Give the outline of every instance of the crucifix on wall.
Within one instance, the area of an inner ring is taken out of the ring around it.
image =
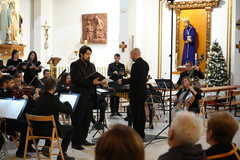
[[[236,48],[239,49],[239,54],[240,52],[240,42],[239,40],[239,44],[236,44]]]
[[[45,30],[45,40],[44,47],[46,50],[49,46],[48,41],[49,34],[48,36],[48,31],[51,26],[49,26],[47,25],[47,21],[45,21],[45,25],[42,25],[42,26]]]
[[[126,46],[125,42],[123,42],[119,45],[119,48],[121,48],[123,53],[124,51],[125,53],[125,48],[127,48],[127,44]]]

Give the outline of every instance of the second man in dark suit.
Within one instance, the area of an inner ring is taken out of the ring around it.
[[[132,65],[131,74],[130,72],[131,77],[127,79],[119,79],[118,82],[120,84],[130,84],[130,92],[129,94],[131,111],[133,120],[133,127],[139,134],[142,138],[145,138],[145,131],[144,133],[145,125],[145,121],[146,121],[144,108],[144,104],[147,97],[147,87],[146,87],[148,71],[149,71],[149,67],[148,63],[141,58],[141,52],[138,48],[134,48],[131,52],[130,54],[132,59],[135,63]]]

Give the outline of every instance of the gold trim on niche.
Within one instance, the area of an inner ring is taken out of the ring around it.
[[[197,1],[179,2],[174,2],[173,6],[170,2],[166,3],[169,9],[174,8],[176,15],[176,48],[175,48],[177,56],[180,52],[179,53],[180,43],[180,38],[179,40],[180,34],[180,24],[181,16],[180,18],[181,10],[196,9],[205,9],[207,18],[206,27],[206,53],[208,53],[210,49],[211,41],[211,23],[212,11],[212,7],[218,7],[221,0],[207,0],[203,1]],[[178,61],[175,63],[176,71],[178,66],[181,66],[180,62],[178,55],[176,60]]]
[[[173,9],[202,9],[208,7],[212,8],[214,7],[218,7],[219,3],[222,0],[204,0],[202,1],[188,1],[178,2],[174,2],[174,3],[172,6],[171,2],[168,2],[167,5],[170,10],[173,6],[175,8]]]
[[[226,57],[226,61],[228,69],[228,75],[230,85],[231,83],[231,67],[232,51],[232,47],[231,49],[232,45],[232,6],[233,0],[228,0],[228,14],[227,23],[228,21],[227,25],[228,23],[227,28],[227,42]]]
[[[158,72],[157,77],[158,79],[162,78],[162,25],[163,9],[163,3],[167,0],[159,0],[159,20],[158,35],[159,35],[158,38]]]

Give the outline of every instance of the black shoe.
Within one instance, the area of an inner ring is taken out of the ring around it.
[[[29,146],[27,151],[30,152],[36,152],[36,150],[31,146]]]
[[[122,117],[121,116],[123,115],[118,112],[117,115],[118,116]]]
[[[86,140],[83,144],[83,145],[90,146],[94,146],[96,144],[91,143],[87,141]]]
[[[151,124],[150,129],[154,129],[154,126],[152,125]]]
[[[18,151],[17,149],[16,156],[16,157],[23,158],[24,156],[24,152],[22,151]],[[31,157],[31,155],[26,154],[27,157]]]
[[[84,148],[80,145],[76,144],[72,144],[72,148],[78,150],[84,150]]]
[[[46,157],[49,157],[49,148],[47,148],[43,147],[41,150],[42,154]]]
[[[75,158],[73,157],[68,156],[65,152],[63,155],[64,156],[64,160],[75,160]],[[62,160],[61,155],[58,155],[57,158],[57,160]]]
[[[128,121],[129,119],[128,115],[127,117],[124,118],[125,121]]]

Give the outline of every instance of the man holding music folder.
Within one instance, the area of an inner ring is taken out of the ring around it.
[[[98,85],[102,83],[101,79],[100,78],[95,69],[95,65],[90,62],[90,58],[92,53],[92,49],[90,47],[86,46],[82,46],[79,50],[79,59],[71,63],[70,68],[70,73],[72,82],[71,87],[71,92],[74,93],[78,93],[81,95],[74,112],[73,113],[71,117],[72,123],[72,124],[75,128],[74,137],[73,135],[72,144],[72,148],[74,149],[81,150],[85,149],[81,146],[83,145],[90,146],[95,144],[89,142],[86,140],[88,133],[88,131],[93,113],[93,105],[96,98],[96,85]]]
[[[72,112],[72,107],[69,102],[66,102],[62,103],[59,99],[59,98],[54,95],[56,88],[56,82],[55,80],[50,78],[51,79],[46,79],[44,83],[44,88],[45,92],[37,99],[36,104],[36,114],[39,115],[54,115],[54,117],[57,127],[59,135],[62,139],[62,143],[61,145],[65,160],[73,160],[76,158],[68,156],[66,152],[69,144],[70,143],[74,133],[74,127],[71,125],[61,125],[59,121],[59,112],[67,114],[71,114]],[[52,123],[50,122],[45,122],[43,123],[36,123],[35,129],[35,133],[42,136],[51,136],[52,127]],[[43,146],[42,151],[43,155],[49,157],[49,148]],[[45,146],[50,146],[51,142],[48,140],[45,141]],[[57,156],[57,160],[61,160],[61,156]]]

